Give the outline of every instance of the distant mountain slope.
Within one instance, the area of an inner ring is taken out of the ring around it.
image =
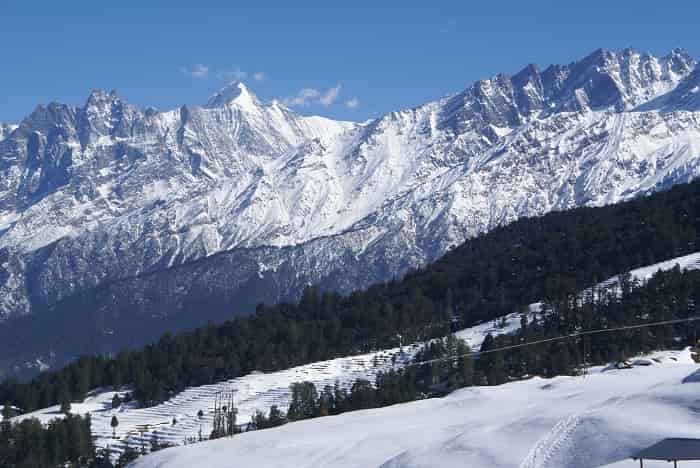
[[[90,299],[95,315],[89,337],[75,336],[73,349],[100,350],[104,343],[141,344],[144,336],[125,333],[120,322],[147,317],[153,337],[172,327],[183,328],[231,314],[250,312],[257,303],[296,299],[308,283],[343,292],[395,277],[435,259],[464,240],[524,216],[537,216],[553,210],[615,203],[693,180],[700,171],[700,114],[695,105],[696,61],[678,49],[661,58],[627,48],[618,52],[599,50],[576,62],[540,70],[531,64],[513,76],[501,75],[475,83],[461,93],[360,124],[300,116],[276,102],[263,103],[239,82],[222,89],[202,107],[185,106],[173,111],[138,110],[113,93],[95,91],[81,108],[54,103],[39,107],[0,141],[0,314],[7,320],[34,314],[40,323],[67,323],[66,306]],[[0,355],[8,363],[50,356],[56,346],[21,345],[14,356]]]

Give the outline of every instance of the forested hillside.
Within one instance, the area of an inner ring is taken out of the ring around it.
[[[473,385],[496,385],[534,375],[546,377],[584,374],[588,367],[613,362],[620,366],[628,366],[625,361],[636,354],[665,349],[697,345],[696,304],[700,303],[700,271],[682,271],[677,267],[671,270],[657,272],[647,281],[641,282],[624,275],[611,287],[590,289],[574,294],[563,294],[544,304],[538,314],[522,312],[520,330],[495,336],[488,335],[476,354],[452,334],[441,340],[433,340],[416,355],[411,365],[399,370],[379,375],[374,383],[359,378],[349,391],[330,387],[317,390],[312,382],[299,382],[292,386],[293,398],[286,415],[289,421],[342,413],[348,411],[386,406],[432,396],[441,396],[456,389]],[[281,418],[272,408],[269,416],[258,414],[254,423],[257,429],[284,423],[284,413]]]
[[[299,304],[260,305],[254,315],[176,335],[167,335],[141,351],[125,351],[114,357],[84,357],[62,370],[43,374],[29,383],[5,382],[0,387],[0,401],[10,402],[27,411],[83,396],[88,389],[100,386],[132,384],[136,398],[146,406],[161,401],[189,386],[206,384],[257,370],[266,371],[397,344],[401,335],[403,342],[445,335],[452,330],[506,314],[537,300],[556,301],[617,273],[697,250],[697,234],[700,223],[700,183],[692,183],[626,203],[599,208],[584,208],[519,221],[467,242],[427,268],[409,274],[403,280],[378,285],[345,297],[308,287]]]

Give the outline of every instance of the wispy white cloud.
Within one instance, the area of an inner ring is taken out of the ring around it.
[[[296,95],[283,99],[282,101],[285,105],[302,107],[314,104],[319,104],[323,106],[329,106],[335,102],[338,98],[342,87],[339,82],[337,85],[324,91],[314,88],[302,88]]]
[[[180,70],[183,73],[189,76],[196,78],[204,78],[208,77],[210,69],[208,66],[201,64],[197,64],[191,67],[181,67]]]
[[[265,80],[266,76],[264,72],[260,71],[249,73],[236,66],[230,69],[213,70],[211,67],[201,64],[196,64],[190,67],[179,67],[182,73],[195,78],[203,79],[212,75],[220,80],[229,82],[236,81],[242,81],[249,77],[257,82],[261,82]]]
[[[345,104],[347,108],[352,109],[357,109],[355,108],[359,107],[360,103],[359,99],[357,97],[353,97],[347,101],[346,102]]]
[[[223,81],[240,81],[245,79],[248,75],[248,73],[242,70],[238,66],[230,70],[221,70],[216,73],[216,78]]]
[[[337,99],[340,93],[342,85],[339,83],[331,89],[327,90],[320,98],[318,102],[324,106],[328,106],[334,103]]]
[[[320,91],[314,88],[303,88],[294,96],[283,99],[283,104],[291,106],[305,106],[309,105],[317,99],[321,95]]]

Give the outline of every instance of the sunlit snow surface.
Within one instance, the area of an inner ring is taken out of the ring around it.
[[[597,367],[587,377],[560,377],[548,380],[539,378],[492,387],[478,387],[459,390],[447,397],[289,424],[280,428],[243,434],[230,439],[166,450],[139,460],[133,465],[140,468],[170,467],[174,468],[252,466],[257,468],[278,467],[353,467],[416,468],[420,467],[569,468],[593,467],[619,462],[615,467],[638,466],[633,462],[624,460],[635,452],[665,437],[700,437],[700,417],[697,410],[700,391],[700,369],[692,360],[688,351],[656,353],[653,365],[603,372]]]

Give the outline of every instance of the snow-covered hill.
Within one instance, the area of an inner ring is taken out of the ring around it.
[[[411,361],[423,343],[416,343],[398,348],[386,349],[364,354],[317,362],[271,373],[255,372],[244,376],[210,385],[189,388],[168,401],[152,407],[140,408],[135,401],[112,409],[112,398],[116,392],[123,397],[129,389],[94,389],[83,402],[71,404],[71,413],[84,415],[90,412],[95,446],[108,449],[116,456],[128,446],[135,448],[148,447],[155,434],[159,441],[181,446],[187,440],[198,440],[200,429],[205,440],[211,432],[215,400],[220,394],[234,392],[239,424],[247,424],[257,410],[265,412],[274,404],[285,411],[291,400],[290,384],[303,381],[313,382],[318,389],[337,384],[348,391],[357,379],[365,379],[374,382],[378,373],[401,368]],[[477,352],[488,334],[496,335],[514,332],[520,327],[520,313],[515,313],[493,322],[487,322],[455,333]],[[45,424],[56,418],[63,417],[59,404],[15,417],[15,421],[34,417]],[[112,416],[117,416],[119,423],[115,438],[110,424]],[[539,313],[539,304],[532,304],[532,313]],[[200,410],[204,413],[201,419],[198,414]]]
[[[539,69],[531,64],[512,76],[502,74],[473,84],[461,93],[360,124],[300,116],[277,102],[263,103],[244,85],[236,82],[217,93],[202,107],[184,106],[173,111],[139,110],[112,92],[95,91],[81,108],[54,103],[39,107],[0,141],[0,316],[7,319],[29,314],[51,317],[67,301],[82,297],[99,318],[85,344],[112,340],[115,347],[136,342],[117,326],[122,320],[149,318],[150,340],[169,327],[220,318],[222,311],[211,305],[181,318],[193,298],[213,297],[239,306],[238,313],[251,310],[257,303],[296,298],[307,283],[345,292],[393,277],[435,259],[465,239],[515,219],[578,206],[613,203],[691,180],[700,173],[700,114],[695,97],[699,78],[695,60],[679,49],[661,57],[628,49],[616,52],[599,50],[572,64]],[[10,361],[51,355],[48,348],[1,358]]]
[[[274,404],[285,411],[291,400],[290,385],[296,382],[307,381],[313,382],[319,390],[328,385],[333,386],[337,384],[348,391],[357,379],[365,379],[374,382],[378,373],[405,366],[420,348],[421,344],[416,343],[400,348],[387,349],[365,354],[317,362],[271,373],[256,372],[237,378],[210,385],[189,388],[168,401],[152,407],[140,408],[135,402],[113,409],[111,403],[115,392],[111,389],[95,389],[82,403],[73,403],[71,409],[74,414],[91,414],[93,433],[97,447],[109,447],[114,454],[120,453],[127,445],[136,448],[149,445],[155,433],[159,441],[181,446],[187,439],[198,440],[200,428],[205,439],[212,430],[213,410],[216,398],[223,393],[234,392],[236,406],[238,410],[238,423],[246,425],[257,410],[265,412]],[[490,322],[457,332],[458,336],[466,341],[474,350],[478,350],[487,334],[497,335],[510,332],[520,327],[520,314],[514,314],[496,324]],[[36,418],[45,424],[58,417],[64,417],[57,405],[15,417],[16,421],[28,418]],[[115,414],[120,422],[114,439],[110,423]],[[121,389],[118,393],[123,396],[129,389]],[[202,409],[203,417],[197,416]]]
[[[630,369],[604,371],[595,368],[587,377],[560,377],[548,380],[538,378],[492,387],[477,387],[460,390],[443,399],[434,399],[288,424],[279,428],[242,434],[233,438],[164,450],[137,460],[133,467],[150,468],[255,466],[262,468],[360,467],[409,468],[427,467],[562,468],[590,468],[615,463],[617,467],[635,467],[637,463],[626,459],[637,451],[665,437],[700,437],[697,395],[700,390],[700,369],[687,351],[674,353],[658,353],[646,362],[651,364]]]

